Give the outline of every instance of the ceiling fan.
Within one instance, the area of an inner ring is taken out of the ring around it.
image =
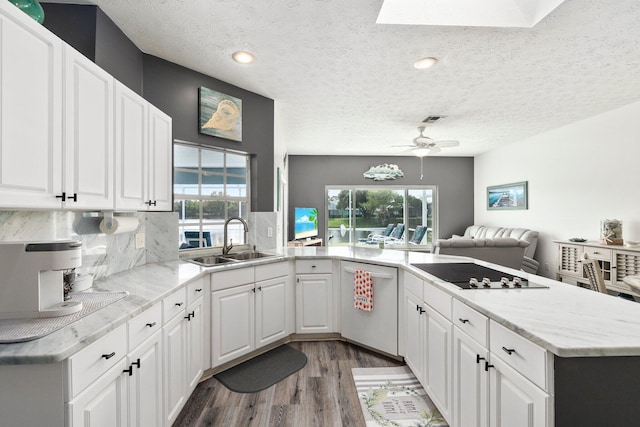
[[[419,126],[418,128],[420,135],[413,139],[413,144],[407,145],[397,145],[391,147],[412,147],[409,151],[414,155],[418,157],[423,157],[427,155],[440,152],[442,147],[454,147],[459,145],[459,141],[451,140],[444,140],[436,141],[429,137],[423,135],[426,126]]]

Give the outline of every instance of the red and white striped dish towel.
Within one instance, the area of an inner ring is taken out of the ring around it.
[[[371,272],[359,269],[354,272],[354,308],[365,311],[373,311],[373,281]]]

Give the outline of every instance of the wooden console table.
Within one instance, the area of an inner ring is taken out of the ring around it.
[[[288,247],[294,247],[313,246],[322,246],[323,240],[324,239],[318,238],[314,238],[316,239],[297,240],[289,241],[288,243]]]
[[[627,276],[640,275],[640,246],[604,245],[596,241],[579,242],[563,241],[554,241],[558,247],[558,268],[556,276],[558,280],[575,284],[588,282],[584,276],[581,261],[585,254],[590,258],[598,260],[607,289],[617,292],[625,293],[640,297],[640,292],[626,284],[623,279]]]

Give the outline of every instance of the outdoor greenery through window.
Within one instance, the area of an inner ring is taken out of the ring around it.
[[[223,243],[223,229],[225,221],[233,216],[247,219],[249,207],[248,181],[249,167],[248,158],[245,154],[176,142],[174,146],[174,211],[179,213],[179,249],[187,249],[211,247],[221,247]],[[238,221],[232,221],[228,227],[228,239],[237,245],[246,243],[243,225]]]
[[[406,187],[387,186],[383,187],[355,187],[341,186],[339,187],[327,187],[327,231],[328,245],[347,245],[370,246],[382,244],[386,247],[404,248],[431,247],[435,233],[436,186]]]

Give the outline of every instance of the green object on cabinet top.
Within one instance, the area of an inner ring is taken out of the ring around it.
[[[39,23],[43,24],[45,16],[44,10],[37,0],[9,0],[9,2],[13,4],[29,16]]]

